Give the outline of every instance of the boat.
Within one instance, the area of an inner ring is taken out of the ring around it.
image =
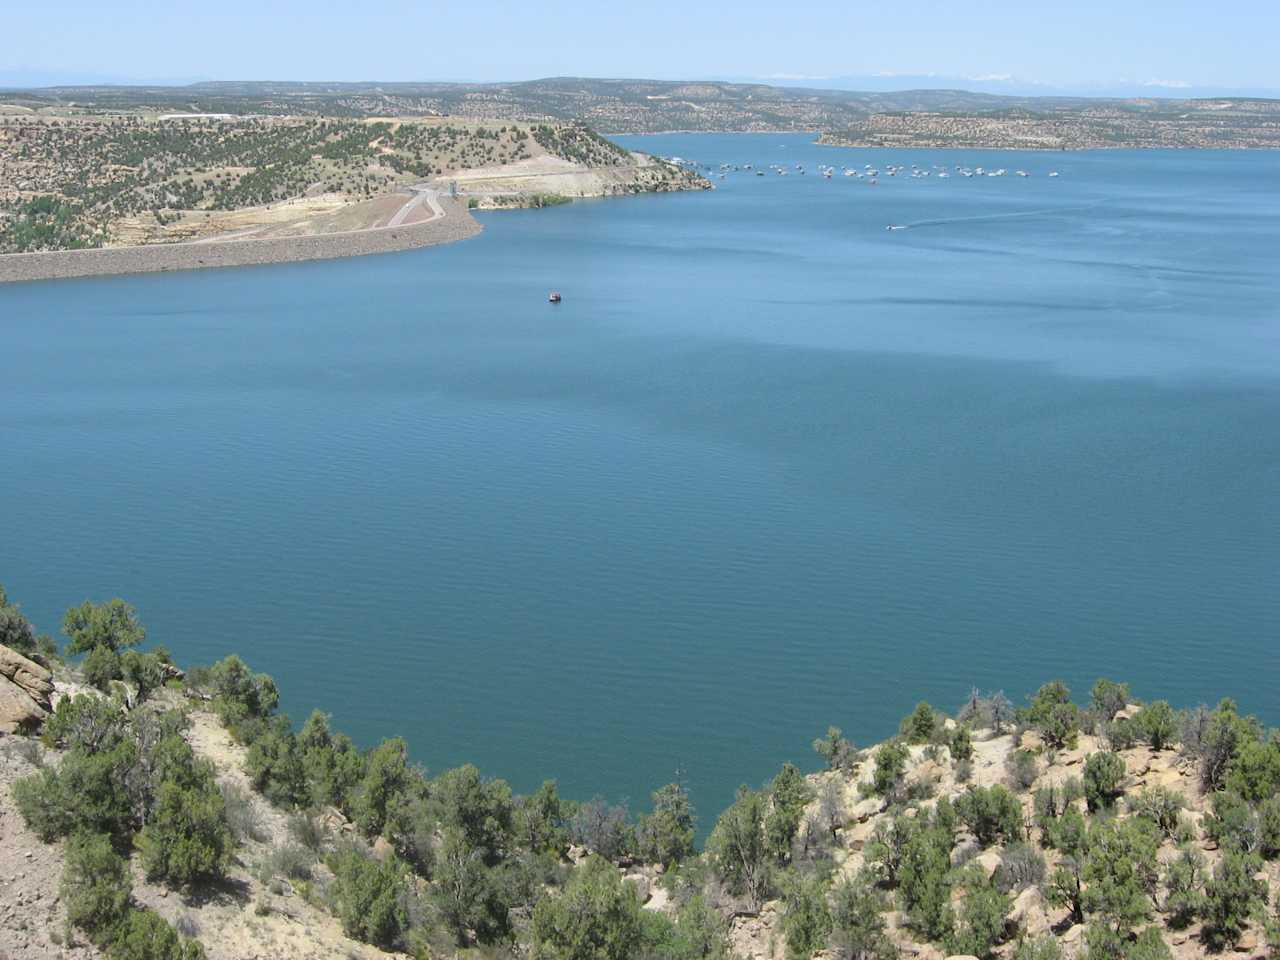
[[[560,303],[562,300],[562,295],[556,291],[552,291],[549,295],[548,299],[551,304]]]

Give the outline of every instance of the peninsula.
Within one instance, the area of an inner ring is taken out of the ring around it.
[[[384,252],[464,239],[480,230],[467,210],[549,205],[583,198],[711,187],[692,171],[619,147],[578,122],[504,122],[435,117],[360,118],[301,116],[245,116],[204,112],[63,115],[10,108],[0,120],[0,254],[0,281],[279,262]]]

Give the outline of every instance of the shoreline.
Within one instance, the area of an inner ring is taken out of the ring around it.
[[[477,235],[484,229],[458,200],[440,198],[446,215],[417,224],[377,227],[369,229],[292,237],[234,239],[181,243],[8,254],[0,255],[0,283],[6,283],[262,265],[343,258],[404,251],[457,242]]]

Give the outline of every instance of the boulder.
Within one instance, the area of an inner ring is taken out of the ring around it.
[[[1070,750],[1059,751],[1056,756],[1054,762],[1055,766],[1074,766],[1082,763],[1085,759],[1085,752],[1082,748],[1078,747],[1076,749]]]
[[[54,688],[51,674],[47,669],[13,650],[0,644],[0,732],[9,733],[33,730],[43,722],[51,710],[50,697]]]
[[[880,813],[884,806],[883,801],[877,797],[868,797],[857,803],[848,813],[849,820],[859,823],[863,823]]]
[[[980,867],[988,877],[993,876],[1000,865],[1001,861],[1001,854],[996,850],[992,849],[988,849],[973,859],[973,863]]]
[[[5,678],[0,677],[0,733],[10,734],[31,731],[39,727],[49,713],[33,700],[22,688]]]
[[[381,862],[386,862],[394,856],[394,849],[391,843],[383,836],[378,836],[374,842],[372,849],[372,853],[375,859]]]
[[[1234,946],[1235,952],[1252,954],[1258,951],[1260,944],[1260,939],[1255,929],[1246,929],[1239,938]]]
[[[1021,892],[1014,901],[1009,918],[1031,937],[1049,934],[1051,926],[1042,895],[1036,887],[1029,887]]]
[[[1061,942],[1065,944],[1079,944],[1083,942],[1085,933],[1087,929],[1084,924],[1078,924],[1071,927],[1064,933],[1060,937]]]
[[[936,786],[942,781],[944,772],[941,766],[936,762],[928,760],[922,760],[909,774],[908,779],[920,784]]]
[[[47,701],[54,685],[49,670],[6,646],[0,645],[0,674],[26,690],[37,701]]]

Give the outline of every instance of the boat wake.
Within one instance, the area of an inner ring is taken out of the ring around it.
[[[885,229],[894,230],[928,227],[948,226],[957,224],[993,222],[1041,217],[1060,214],[1085,212],[1096,208],[1100,203],[1096,202],[1080,206],[1050,208],[1012,213],[980,215],[961,217],[929,219],[914,221],[901,225],[890,225]]]

